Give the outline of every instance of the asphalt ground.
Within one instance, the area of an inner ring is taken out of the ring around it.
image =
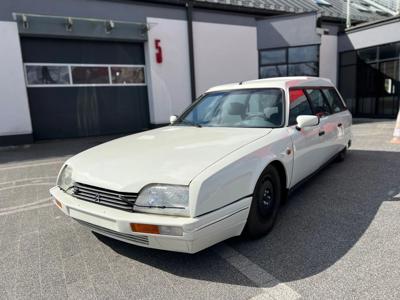
[[[353,145],[344,163],[332,163],[290,196],[289,200],[282,208],[275,229],[267,236],[253,242],[235,238],[193,255],[152,250],[131,245],[95,234],[64,215],[51,204],[48,191],[53,185],[62,163],[69,157],[85,149],[110,139],[109,137],[39,142],[29,146],[0,148],[0,299],[66,299],[275,299],[400,299],[400,146],[389,144],[395,121],[375,120],[355,120]]]

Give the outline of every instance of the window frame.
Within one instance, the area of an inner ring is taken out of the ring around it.
[[[289,65],[302,64],[312,62],[319,62],[320,50],[320,44],[312,44],[308,45],[298,46],[287,47],[287,64]],[[290,49],[302,48],[306,48],[304,47],[316,47],[318,55],[317,56],[317,60],[308,60],[293,62],[289,62],[289,55]]]
[[[290,47],[278,47],[278,48],[260,49],[259,50],[259,66],[264,66],[277,65],[281,65],[288,64],[288,48]],[[283,62],[275,63],[277,62],[273,63],[262,64],[262,52],[265,51],[279,51],[282,50],[286,53],[284,55],[285,59]]]
[[[309,89],[318,89],[322,95],[331,112],[330,115],[325,115],[325,118],[326,117],[346,111],[348,111],[348,108],[340,93],[338,91],[334,86],[301,86],[297,87],[290,87],[288,90],[288,101],[289,105],[287,116],[287,121],[288,127],[295,126],[289,124],[290,118],[289,120],[290,114],[290,91],[293,90],[302,90],[307,99],[309,105],[314,116],[315,115],[316,115],[314,107],[312,103],[306,90]],[[339,112],[333,112],[332,108],[328,100],[324,94],[322,90],[323,89],[330,89],[334,91],[335,92],[342,103],[345,109]]]
[[[38,63],[33,63],[25,62],[24,65],[24,75],[27,88],[43,88],[66,87],[112,87],[143,86],[147,86],[147,78],[146,65],[118,64],[87,64],[65,63],[48,63],[44,62]],[[69,84],[29,84],[27,74],[27,66],[47,66],[68,67],[69,73]],[[74,84],[72,76],[72,67],[104,67],[108,68],[108,83],[84,83]],[[143,69],[144,77],[144,83],[112,83],[111,68],[114,67],[135,67]]]
[[[209,94],[216,93],[232,92],[236,91],[247,90],[255,91],[256,90],[260,90],[273,89],[280,90],[283,98],[282,101],[282,115],[283,113],[281,125],[273,128],[273,129],[286,127],[286,120],[288,120],[288,114],[286,113],[287,107],[287,96],[284,88],[276,87],[265,88],[259,87],[261,88],[239,89],[227,89],[208,92],[206,92],[202,94],[178,116],[177,121],[179,121],[186,117],[196,105],[202,101],[204,97],[208,96]],[[230,128],[248,128],[248,129],[252,128],[259,129],[271,128],[273,127],[227,127]],[[222,127],[214,127],[217,128],[224,128]]]
[[[110,79],[110,68],[106,66],[90,66],[86,65],[80,66],[74,65],[70,65],[69,68],[71,81],[71,85],[75,86],[84,85],[88,85],[90,86],[111,84]],[[104,75],[104,82],[94,82],[92,83],[86,82],[74,83],[78,81],[74,73],[74,71],[78,69],[103,69],[106,71],[106,75]]]
[[[297,121],[296,124],[290,124],[290,92],[293,90],[301,90],[306,98],[306,100],[310,108],[310,109],[314,116],[315,115],[313,107],[311,104],[310,100],[306,92],[304,87],[290,87],[288,91],[288,106],[287,123],[287,127],[297,126]],[[296,118],[297,120],[297,117]]]
[[[141,83],[142,84],[146,85],[146,68],[143,64],[143,67],[139,67],[136,65],[109,65],[109,77],[111,85],[136,85],[140,84],[140,83],[121,83],[115,82],[117,80],[113,79],[113,69],[119,68],[121,69],[138,68],[142,68],[143,70],[143,83]]]
[[[343,112],[348,110],[347,106],[340,94],[335,87],[321,87],[320,89],[322,93],[323,96],[328,103],[331,109],[332,113],[331,113],[332,115]],[[324,89],[327,90],[332,90],[337,97],[341,103],[343,107],[343,109],[342,110],[338,112],[334,112],[332,109],[332,107],[329,102],[329,101],[323,91]]]
[[[66,64],[50,63],[24,63],[24,78],[25,76],[26,87],[38,87],[38,86],[42,87],[46,86],[47,87],[63,87],[70,86],[72,83],[71,70]],[[37,66],[62,67],[66,67],[68,70],[68,83],[64,83],[62,84],[58,83],[54,84],[48,83],[50,84],[33,84],[29,83],[28,78],[28,68],[26,68],[31,66],[33,66],[33,67]]]
[[[311,61],[307,61],[309,62],[292,63],[288,63],[287,66],[288,73],[287,71],[288,75],[289,73],[290,66],[294,66],[310,64],[316,64],[317,69],[318,73],[317,75],[303,75],[305,74],[299,75],[293,75],[291,74],[287,76],[319,76],[319,62]]]
[[[322,87],[306,87],[305,86],[304,91],[311,105],[314,115],[317,116],[317,115],[313,102],[311,101],[309,93],[308,94],[307,90],[318,90],[322,96],[322,98],[325,103],[329,109],[329,113],[328,115],[324,115],[321,117],[319,117],[320,119],[324,117],[327,117],[333,115],[332,110],[332,109],[329,102],[326,98],[322,91]]]
[[[376,64],[377,68],[377,72],[381,73],[380,69],[382,64],[383,63],[391,61],[399,61],[400,57],[388,58],[381,58],[381,48],[387,46],[392,45],[396,45],[400,46],[400,39],[396,41],[361,48],[353,50],[347,50],[339,53],[338,86],[340,91],[344,91],[345,86],[342,81],[343,80],[342,69],[347,67],[354,68],[355,89],[353,97],[349,108],[346,102],[344,101],[346,108],[352,112],[355,116],[381,118],[396,118],[399,106],[398,101],[396,101],[396,97],[400,98],[400,94],[398,90],[393,96],[394,98],[392,101],[392,114],[388,113],[383,113],[379,108],[382,103],[382,95],[383,87],[377,82],[375,82],[376,93],[370,93],[369,97],[371,98],[374,103],[367,112],[364,110],[362,105],[365,98],[362,92],[362,86],[359,85],[359,78],[361,75],[363,65],[369,65]],[[376,60],[367,62],[362,60],[358,55],[359,51],[365,50],[371,48],[376,48],[377,56]],[[343,60],[344,55],[348,54],[353,53],[356,57],[355,62],[346,64]],[[339,94],[342,100],[344,99],[340,93]]]
[[[308,44],[306,45],[296,46],[280,47],[268,48],[264,48],[258,49],[258,78],[262,80],[261,73],[261,68],[264,67],[272,66],[285,65],[287,70],[286,75],[287,76],[291,76],[293,75],[289,75],[289,65],[298,65],[308,63],[316,63],[317,67],[317,73],[315,76],[319,77],[320,71],[320,44]],[[289,63],[289,48],[295,48],[312,47],[310,46],[315,46],[317,47],[318,55],[318,59],[315,61],[304,61],[293,63]],[[272,51],[274,50],[285,50],[286,61],[283,63],[278,63],[280,64],[274,63],[262,64],[261,61],[261,52],[264,51]],[[285,76],[280,76],[283,77]]]

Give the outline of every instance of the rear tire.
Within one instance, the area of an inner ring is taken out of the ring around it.
[[[243,231],[243,236],[250,238],[258,238],[265,235],[270,232],[274,225],[283,196],[282,188],[279,173],[274,166],[268,166],[261,175],[256,185],[253,195],[252,203],[250,209],[246,225]]]
[[[338,162],[343,162],[345,160],[347,152],[347,147],[345,147],[342,151],[338,153],[336,160]]]

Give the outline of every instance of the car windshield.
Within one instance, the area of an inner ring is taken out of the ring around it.
[[[262,128],[274,128],[283,126],[283,93],[281,89],[275,88],[268,88],[266,89],[250,89],[223,91],[207,93],[192,105],[174,124],[183,126],[230,127],[240,127],[247,128],[251,127]]]

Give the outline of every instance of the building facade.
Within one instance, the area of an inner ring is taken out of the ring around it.
[[[133,133],[168,123],[169,115],[178,115],[197,97],[214,85],[274,76],[305,75],[326,77],[339,85],[353,113],[369,116],[394,116],[398,102],[398,48],[386,50],[397,54],[384,55],[383,45],[399,42],[400,38],[395,36],[374,41],[375,45],[365,44],[361,33],[385,26],[398,26],[397,19],[389,24],[344,31],[343,7],[324,4],[318,5],[316,0],[282,1],[283,6],[271,1],[244,1],[238,4],[233,1],[151,1],[47,0],[23,1],[3,0],[0,4],[0,94],[0,145],[29,143],[35,140]],[[360,23],[374,18],[377,14],[356,10],[353,22]],[[376,47],[377,56],[363,61],[362,57],[372,51],[370,47]],[[346,78],[354,73],[354,87]],[[367,91],[362,87],[367,80],[371,80]],[[372,87],[377,81],[379,92]],[[386,74],[382,78],[374,73]]]
[[[339,45],[340,60],[339,68],[340,80],[339,87],[351,110],[354,115],[364,117],[373,117],[394,118],[397,114],[399,110],[400,94],[400,71],[399,67],[400,59],[400,17],[394,17],[379,21],[357,26],[339,35]]]

